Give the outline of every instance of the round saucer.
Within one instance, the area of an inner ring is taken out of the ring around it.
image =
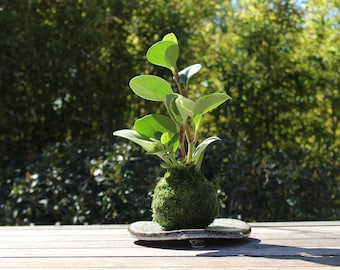
[[[167,231],[163,230],[161,226],[155,222],[149,221],[138,221],[133,223],[129,225],[128,229],[130,234],[139,240],[150,241],[160,241],[183,240],[189,240],[193,247],[196,247],[204,245],[204,239],[240,239],[245,238],[249,236],[251,231],[251,227],[246,223],[240,220],[235,219],[221,218],[216,218],[214,222],[204,229],[183,229]]]

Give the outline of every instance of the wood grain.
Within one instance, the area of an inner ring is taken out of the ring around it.
[[[157,242],[149,242],[137,241],[127,232],[127,225],[56,226],[0,227],[0,269],[137,269],[270,269],[340,269],[340,221],[323,221],[319,222],[302,222],[250,223],[252,230],[250,238],[246,240],[209,240],[205,248],[192,248],[187,241]]]

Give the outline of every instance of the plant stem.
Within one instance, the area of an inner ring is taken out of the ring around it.
[[[183,125],[181,125],[180,130],[180,139],[179,137],[180,144],[180,148],[183,158],[187,155],[186,153],[185,145],[184,142],[184,138],[186,131],[186,127]],[[173,74],[179,93],[180,94],[186,97],[186,95],[185,91],[184,91],[179,78],[177,66],[174,71],[173,69]],[[190,149],[190,146],[188,146],[188,153]],[[187,160],[188,160],[188,156],[187,156]],[[192,156],[192,153],[191,154]]]
[[[175,81],[179,91],[179,93],[185,97],[187,97],[186,93],[183,88],[180,81],[178,73],[177,66],[173,72],[173,75],[175,79]]]
[[[191,136],[190,131],[188,125],[185,125],[185,132],[188,144],[187,160],[186,158],[187,163],[189,163],[191,161],[193,153],[194,148],[194,144],[193,139]]]
[[[181,124],[180,131],[180,137],[179,139],[180,143],[180,147],[181,153],[183,157],[183,159],[186,155],[186,152],[184,144],[184,139],[185,127],[182,125]]]
[[[195,144],[198,140],[198,130],[195,130],[193,142]]]
[[[193,143],[189,143],[188,146],[188,152],[186,160],[188,164],[190,162],[192,158],[194,145]]]

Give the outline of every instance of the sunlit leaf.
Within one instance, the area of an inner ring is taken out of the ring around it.
[[[161,101],[165,100],[166,95],[169,94],[173,93],[173,91],[169,83],[163,79],[157,76],[151,75],[140,75],[130,80],[130,84],[129,84],[134,93],[143,98],[148,100],[155,101]]]
[[[162,41],[171,41],[177,44],[178,44],[178,42],[177,38],[174,33],[168,33],[170,34],[166,34],[163,38]]]
[[[160,139],[161,143],[165,145],[169,143],[171,140],[171,138],[169,132],[164,132],[161,137]]]
[[[161,140],[161,137],[164,132],[167,132],[171,134],[171,136],[178,132],[179,128],[173,120],[169,117],[164,115],[158,114],[149,114],[151,115],[144,116],[144,117],[137,120],[136,121],[134,125],[134,130],[143,135],[149,138],[153,138],[157,140]]]
[[[194,119],[195,128],[197,131],[199,127],[201,122],[202,116],[202,114],[195,114],[193,119]]]
[[[180,81],[184,84],[187,84],[190,78],[195,74],[201,69],[201,65],[199,64],[194,64],[180,71],[179,74]]]
[[[168,68],[172,71],[174,71],[176,66],[177,58],[178,58],[179,50],[178,44],[172,41],[166,40],[162,41],[160,41],[151,46],[147,52],[146,56],[148,61],[153,64]]]
[[[192,114],[194,108],[195,102],[181,95],[178,95],[177,99],[175,101],[177,107],[179,112],[180,112],[183,124],[187,120],[188,116]]]
[[[228,100],[232,98],[231,97],[223,93],[211,93],[213,94],[209,94],[202,97],[197,101],[196,102],[194,110],[194,114],[204,114],[214,109]]]
[[[169,114],[174,121],[179,124],[183,123],[182,119],[181,114],[178,109],[176,103],[176,99],[178,98],[178,94],[169,94],[168,96],[167,94],[165,101],[165,105],[167,109]]]
[[[198,145],[193,154],[193,158],[192,159],[195,163],[198,170],[202,167],[201,166],[206,148],[212,143],[216,141],[220,140],[220,138],[214,136],[212,137],[206,138],[205,140]]]
[[[136,131],[127,129],[122,129],[124,130],[120,130],[113,132],[113,135],[127,139],[141,146],[144,150],[148,152],[152,152],[156,150],[158,145],[158,143],[150,140],[146,137]]]

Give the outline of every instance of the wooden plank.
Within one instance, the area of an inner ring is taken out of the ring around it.
[[[10,248],[12,243],[16,249],[20,244],[24,248],[39,243],[45,245],[53,245],[62,241],[67,245],[67,242],[76,243],[80,245],[85,242],[89,243],[93,243],[97,242],[102,244],[112,242],[116,242],[120,245],[132,244],[136,239],[132,238],[127,232],[126,228],[105,231],[101,230],[64,230],[62,231],[53,229],[40,231],[36,230],[31,231],[30,228],[20,233],[9,231],[4,234],[0,237],[0,242],[7,245],[1,245],[0,248]],[[324,232],[320,232],[320,229],[316,232],[307,227],[302,231],[298,229],[290,229],[288,230],[282,227],[270,228],[260,228],[254,227],[251,236],[253,238],[263,242],[265,239],[267,244],[268,243],[276,242],[285,245],[292,245],[295,243],[303,244],[309,246],[317,245],[318,246],[335,246],[340,236],[339,228],[333,227],[324,230]]]
[[[78,235],[82,236],[90,234],[94,234],[99,236],[111,234],[109,235],[127,235],[127,226],[118,229],[114,227],[116,225],[112,225],[111,229],[107,228],[106,229],[102,229],[99,227],[85,229],[81,227],[78,231],[76,228],[62,228],[52,226],[48,229],[43,228],[39,230],[36,226],[32,227],[14,227],[10,231],[7,226],[5,229],[0,227],[0,239],[4,236],[20,237],[25,236],[38,236],[44,234],[62,236],[71,236]]]
[[[16,260],[0,259],[0,268],[12,269],[13,268],[42,268],[46,269],[55,268],[71,269],[76,268],[129,268],[163,269],[165,268],[180,269],[184,268],[191,269],[195,269],[199,268],[206,269],[212,268],[239,269],[261,269],[268,268],[273,269],[279,267],[285,269],[289,268],[300,269],[304,267],[310,269],[334,269],[334,265],[331,265],[329,258],[307,258],[299,259],[292,257],[273,257],[269,258],[253,257],[236,256],[234,257],[213,258],[205,257],[196,257],[192,258],[184,257],[179,258],[159,257],[135,258],[109,258],[105,257],[99,258],[47,258],[43,259],[39,258],[23,258]]]
[[[233,256],[241,254],[252,256],[260,255],[273,256],[295,256],[303,253],[315,256],[340,256],[339,238],[335,239],[326,239],[322,238],[316,239],[281,239],[265,240],[261,239],[261,235],[254,234],[259,237],[246,240],[218,240],[208,242],[207,247],[200,249],[192,249],[187,241],[179,242],[178,241],[165,243],[159,242],[151,243],[134,241],[134,239],[119,241],[113,238],[99,239],[92,238],[89,240],[76,240],[72,237],[64,238],[54,241],[46,240],[44,236],[33,242],[21,241],[5,242],[1,242],[0,257],[77,257],[100,256],[113,256],[117,257],[132,256],[146,257],[155,256],[172,256],[176,257],[185,256],[202,256],[206,254],[213,256]]]
[[[299,257],[304,256],[317,256],[340,257],[340,253],[339,249],[333,248],[316,248],[284,247],[276,245],[268,245],[264,244],[254,247],[250,246],[244,247],[221,248],[219,249],[204,249],[200,250],[186,249],[180,250],[155,248],[151,249],[139,248],[103,248],[99,247],[95,248],[65,248],[59,249],[55,248],[39,249],[15,249],[1,250],[1,258],[37,258],[60,257],[66,258],[77,257],[132,257],[185,257],[206,256],[212,257],[235,256],[241,255],[246,256],[295,256]]]
[[[248,223],[253,227],[301,227],[317,227],[328,226],[326,227],[335,226],[340,226],[340,220],[335,220],[333,221],[298,221],[278,222],[258,222]]]
[[[118,235],[127,236],[127,225],[120,225],[119,227],[115,227],[118,225],[107,225],[102,228],[96,224],[92,226],[52,226],[48,227],[42,226],[43,227],[36,226],[24,227],[26,226],[18,227],[0,227],[0,240],[2,236],[9,237],[7,236],[15,237],[38,236],[47,233],[48,235],[65,236],[86,235],[90,234],[94,234],[99,236],[112,235]],[[264,234],[275,234],[280,235],[303,232],[307,232],[315,234],[320,233],[332,233],[340,235],[339,229],[340,225],[340,222],[329,222],[333,225],[325,226],[317,225],[314,221],[314,225],[294,226],[286,224],[283,226],[266,226],[255,223],[256,224],[251,224],[254,232],[255,227],[257,232],[261,232]],[[339,224],[336,227],[335,224]],[[280,234],[277,232],[280,231]]]
[[[27,240],[23,241],[11,241],[11,239],[6,239],[6,241],[0,241],[1,245],[0,248],[0,254],[4,254],[1,250],[22,249],[48,249],[79,248],[83,247],[90,248],[140,248],[135,243],[135,239],[127,240],[114,239],[108,240],[101,240],[92,238],[90,239],[77,239],[71,238],[68,240],[42,237],[31,241]],[[283,247],[290,246],[292,247],[304,245],[304,247],[333,248],[339,247],[339,239],[329,238],[324,238],[322,239],[302,239],[303,243],[300,239],[280,239],[279,245]],[[220,246],[229,247],[233,245],[231,241],[228,240],[224,241],[218,241],[216,240],[212,245],[211,242],[207,242],[208,246],[216,247]],[[264,241],[264,239],[257,239],[251,238],[251,240],[258,242],[257,247],[261,244],[272,245],[277,245],[278,243],[277,239],[271,239]],[[181,246],[186,246],[190,248],[186,242]],[[233,244],[236,245],[242,245],[243,242]],[[154,245],[162,246],[163,245],[159,243]],[[249,247],[250,243],[246,243]]]
[[[183,269],[194,269],[198,268],[207,269],[225,268],[232,269],[266,269],[288,268],[299,269],[332,269],[340,264],[340,222],[286,222],[282,223],[259,223],[251,224],[253,228],[250,240],[212,241],[204,248],[192,249],[187,242],[152,243],[138,242],[127,233],[127,225],[58,226],[8,227],[0,227],[0,269],[36,269],[40,268],[47,269],[76,269],[131,268],[160,269],[164,268]]]

